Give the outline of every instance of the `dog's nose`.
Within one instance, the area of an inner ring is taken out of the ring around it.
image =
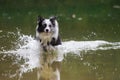
[[[50,30],[46,29],[46,33],[47,32]]]

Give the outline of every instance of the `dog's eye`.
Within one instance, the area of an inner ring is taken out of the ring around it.
[[[46,27],[46,24],[43,24],[43,27]]]
[[[49,27],[52,27],[52,25],[49,25]]]

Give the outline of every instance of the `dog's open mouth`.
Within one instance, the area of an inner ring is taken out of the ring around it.
[[[52,33],[50,32],[41,32],[43,33],[39,33],[41,34],[39,35],[41,39],[46,40],[50,40],[52,36]]]
[[[43,32],[42,35],[45,36],[50,36],[51,38],[52,33],[50,32]]]

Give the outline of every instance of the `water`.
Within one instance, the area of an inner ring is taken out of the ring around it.
[[[10,65],[18,65],[18,67],[14,73],[10,71],[12,70],[10,68],[9,72],[10,70],[9,74],[5,72],[6,73],[2,73],[2,76],[7,76],[11,78],[18,77],[20,79],[22,78],[23,74],[33,72],[33,70],[37,68],[39,65],[39,57],[40,49],[40,45],[39,41],[35,40],[31,35],[25,35],[21,33],[18,30],[18,33],[16,34],[12,32],[7,33],[11,35],[8,36],[14,36],[18,37],[17,42],[13,42],[17,44],[14,44],[14,48],[13,48],[9,50],[5,50],[3,46],[1,51],[2,52],[0,52],[2,56],[1,55],[1,60],[0,60],[1,62],[5,62],[6,58],[7,57],[11,57],[12,60],[13,58],[13,62],[10,63]],[[64,56],[68,57],[67,55],[71,54],[70,57],[73,53],[74,54],[78,55],[78,58],[79,56],[81,61],[84,60],[83,54],[84,55],[90,54],[89,53],[90,50],[92,56],[94,54],[91,52],[101,51],[118,50],[120,49],[120,42],[110,42],[101,40],[91,41],[78,41],[70,40],[72,41],[68,41],[62,42],[62,45],[58,46],[57,47],[59,51],[58,50],[59,58],[58,56],[58,61],[60,61],[64,60],[65,57]],[[83,65],[91,67],[91,63],[87,62],[83,62],[82,61]],[[100,55],[103,55],[101,54],[97,53]],[[74,56],[73,54],[73,58],[74,60]],[[69,62],[65,64],[67,64],[70,62],[68,61]],[[66,63],[66,58],[65,61]],[[112,53],[111,55],[113,55]],[[69,63],[71,64],[73,63]],[[70,65],[72,66],[74,65]],[[95,68],[97,68],[96,66]],[[79,58],[78,59],[79,61]]]
[[[39,0],[32,0],[28,1],[28,0],[24,1],[24,0],[19,1],[13,0],[15,1],[1,0],[0,3],[0,80],[37,80],[37,68],[39,65],[39,51],[40,53],[39,46],[39,42],[34,39],[36,24],[37,16],[40,15],[47,17],[54,15],[58,16],[58,20],[60,27],[60,33],[62,40],[62,44],[61,46],[57,46],[58,50],[58,56],[57,61],[61,61],[60,74],[61,80],[119,80],[120,78],[120,22],[120,1],[118,0],[102,0],[98,1],[94,0],[85,0],[87,1],[82,0],[75,2],[77,1],[67,0],[63,1],[53,0],[54,1],[49,0],[45,1],[43,0],[37,1]]]

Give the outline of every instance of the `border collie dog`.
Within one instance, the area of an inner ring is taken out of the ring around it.
[[[59,27],[58,23],[56,19],[56,17],[53,17],[55,16],[48,18],[50,19],[41,18],[43,17],[38,16],[38,18],[36,30],[36,38],[39,39],[44,50],[45,51],[47,51],[47,46],[56,46],[61,44],[61,41],[59,35]]]
[[[37,25],[36,30],[36,37],[38,41],[39,39],[40,43],[40,67],[38,67],[38,80],[60,80],[60,74],[59,67],[57,67],[58,64],[56,63],[61,63],[56,61],[57,57],[56,52],[57,54],[57,48],[54,46],[61,45],[61,41],[59,35],[59,28],[58,23],[56,19],[56,17],[50,17],[49,19],[41,18],[43,17],[38,17]]]

